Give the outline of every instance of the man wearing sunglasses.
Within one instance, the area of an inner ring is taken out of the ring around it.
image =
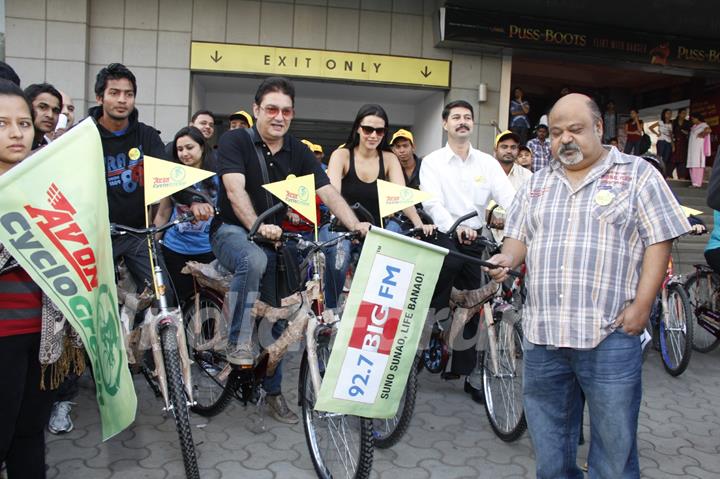
[[[446,232],[458,218],[475,210],[479,215],[462,223],[457,229],[457,241],[439,235],[441,246],[473,256],[480,256],[482,247],[474,243],[485,222],[485,212],[489,202],[493,200],[506,210],[511,206],[515,191],[499,163],[491,156],[472,147],[470,139],[474,125],[474,112],[472,106],[464,101],[453,101],[445,106],[442,113],[443,126],[448,138],[446,146],[427,155],[422,162],[420,170],[420,189],[432,194],[431,198],[422,204],[441,232]],[[473,264],[447,256],[443,266],[447,281],[438,282],[431,305],[436,311],[441,311],[448,306],[452,286],[462,289],[476,289],[484,283],[484,276],[480,268]],[[467,324],[462,336],[467,344],[461,344],[455,339],[451,370],[453,377],[471,374],[476,362],[476,337],[474,329],[478,326],[474,319]],[[482,401],[482,392],[466,380],[465,389],[477,403]]]
[[[218,154],[221,185],[218,197],[219,214],[211,225],[211,242],[214,253],[222,265],[233,273],[227,305],[231,320],[228,344],[227,362],[237,365],[251,366],[254,362],[252,339],[253,325],[250,314],[253,303],[260,295],[261,279],[264,292],[275,284],[276,255],[274,251],[249,241],[246,234],[258,215],[278,202],[262,186],[268,183],[284,180],[291,174],[298,176],[314,174],[317,195],[350,231],[359,231],[364,236],[370,225],[358,221],[351,209],[333,186],[310,150],[288,132],[294,113],[294,86],[286,78],[270,77],[261,83],[255,95],[253,110],[256,121],[252,128],[228,131],[220,138]],[[281,422],[296,423],[298,418],[288,407],[281,393],[281,364],[273,376],[266,378],[264,384],[272,417]],[[285,213],[284,209],[259,227],[258,234],[269,240],[279,240],[282,233],[281,224]],[[273,336],[282,332],[274,327]]]

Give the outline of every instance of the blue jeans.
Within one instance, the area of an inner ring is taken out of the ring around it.
[[[338,299],[342,292],[346,276],[352,257],[360,254],[362,247],[362,243],[353,244],[349,241],[342,241],[335,246],[329,247],[324,250],[326,260],[326,264],[324,282],[324,294],[325,306],[328,308],[337,308],[338,304]],[[326,242],[339,236],[343,233],[335,232],[330,232],[329,225],[325,224],[319,231],[319,241]],[[385,229],[395,232],[400,232],[401,228],[400,224],[393,220],[388,220],[385,224]]]
[[[216,257],[224,267],[233,273],[228,299],[229,303],[228,309],[231,319],[228,343],[229,351],[233,345],[244,344],[250,344],[252,340],[253,324],[250,318],[252,306],[259,296],[260,283],[270,262],[274,261],[273,253],[261,247],[247,239],[247,230],[239,226],[223,223],[211,238],[211,246]]]
[[[642,390],[641,379],[642,355],[639,337],[616,330],[594,349],[582,350],[541,346],[524,341],[524,373],[523,384],[524,406],[529,430],[536,456],[538,479],[583,479],[583,474],[576,464],[576,458],[582,413],[581,389],[585,394],[590,413],[591,439],[588,462],[590,478],[615,479],[640,478],[636,436]]]
[[[282,367],[284,359],[281,359],[277,365],[274,374],[271,376],[266,376],[263,380],[263,388],[269,396],[273,396],[281,394],[282,372]],[[286,321],[279,320],[274,323],[271,332],[273,339],[279,338],[287,326]]]

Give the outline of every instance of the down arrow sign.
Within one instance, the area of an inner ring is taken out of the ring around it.
[[[432,73],[433,72],[429,71],[427,65],[423,68],[425,69],[420,71],[420,73],[425,77],[423,78],[428,78]]]
[[[210,57],[215,63],[219,62],[222,58],[222,56],[219,56],[218,52],[216,49],[215,52],[214,57],[212,54]]]

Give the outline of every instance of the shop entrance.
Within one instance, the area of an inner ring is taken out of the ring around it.
[[[569,62],[557,59],[545,59],[517,54],[513,56],[512,69],[512,88],[519,87],[523,89],[531,108],[529,115],[532,128],[536,126],[542,115],[546,114],[561,95],[562,89],[582,93],[594,98],[603,111],[608,101],[613,101],[618,118],[618,132],[616,136],[624,140],[624,132],[622,126],[629,117],[629,109],[634,108],[639,110],[646,126],[657,121],[661,109],[667,106],[673,108],[689,105],[693,92],[702,81],[692,77],[691,70],[684,74],[678,69],[673,70],[673,74],[660,73],[623,64],[617,65],[590,63]]]

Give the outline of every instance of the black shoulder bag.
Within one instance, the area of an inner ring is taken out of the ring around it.
[[[260,294],[261,300],[274,307],[280,307],[282,299],[289,296],[301,288],[301,277],[299,269],[297,252],[294,247],[283,244],[276,252],[274,264],[271,257],[268,261],[267,268],[260,285]],[[257,137],[253,128],[245,129],[250,137],[255,149],[264,184],[270,183],[265,156],[260,145],[256,141]],[[273,201],[270,193],[265,189],[267,208],[273,207]],[[274,282],[266,280],[267,272],[275,269]]]

